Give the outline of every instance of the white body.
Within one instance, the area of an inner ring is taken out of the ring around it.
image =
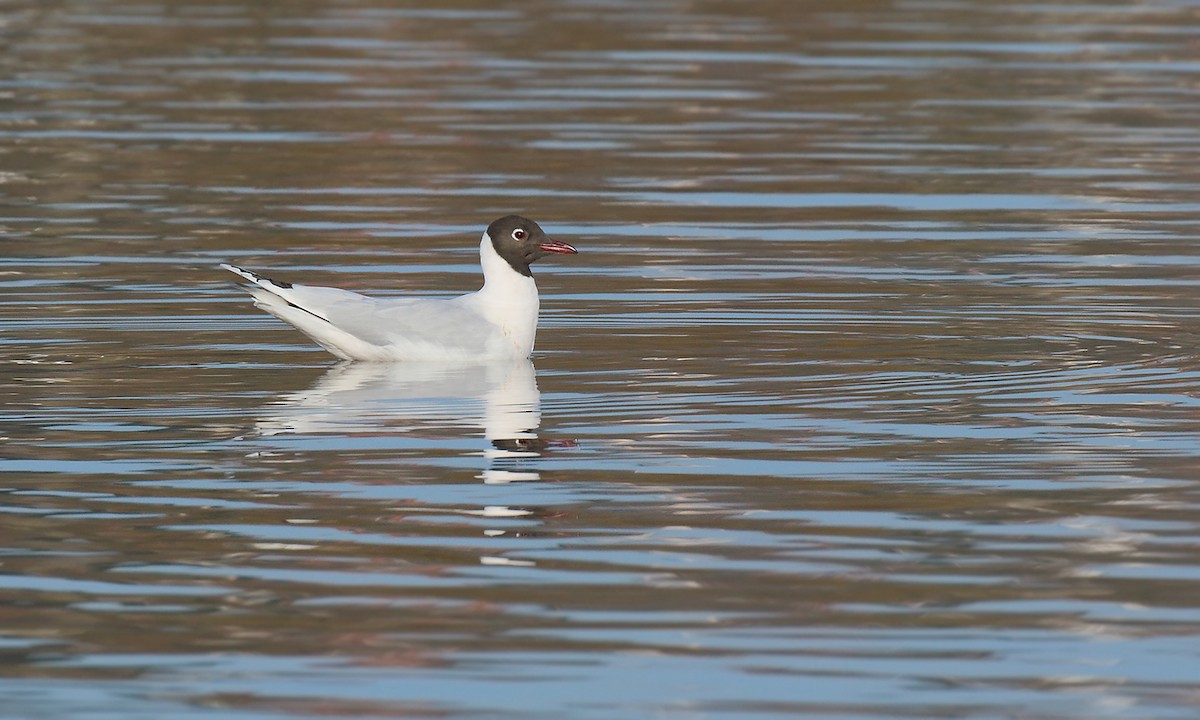
[[[380,362],[434,360],[472,361],[493,358],[528,358],[533,350],[539,310],[539,297],[534,279],[520,274],[496,253],[489,235],[484,232],[479,249],[485,284],[479,291],[451,299],[376,299],[336,288],[296,285],[286,287],[244,270],[228,265],[222,266],[255,284],[249,288],[257,306],[294,326],[330,352],[341,359]]]
[[[489,236],[484,232],[480,246],[480,256],[484,279],[484,285],[479,291],[456,298],[453,302],[458,302],[480,315],[497,328],[516,348],[515,357],[529,358],[533,350],[540,307],[539,295],[534,279],[518,273],[502,258],[496,252]]]

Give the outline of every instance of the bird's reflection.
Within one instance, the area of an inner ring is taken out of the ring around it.
[[[482,429],[487,442],[483,454],[488,459],[479,477],[490,484],[541,479],[532,459],[540,457],[548,446],[574,444],[569,441],[545,441],[537,435],[540,424],[540,397],[533,364],[527,359],[480,364],[432,363],[348,363],[334,366],[307,390],[286,395],[267,417],[260,418],[257,428],[262,435],[285,433],[316,434],[358,434],[406,431],[405,424],[421,422],[444,422],[452,425]]]

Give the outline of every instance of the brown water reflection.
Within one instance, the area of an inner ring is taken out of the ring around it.
[[[783,2],[589,2],[401,7],[379,2],[11,2],[0,18],[0,171],[2,415],[0,469],[0,701],[11,717],[643,717],[1193,717],[1196,711],[1197,557],[1197,177],[1196,9],[1185,3],[844,2],[830,8]],[[476,289],[476,238],[491,218],[518,211],[586,250],[575,263],[540,269],[544,314],[533,368],[382,370],[339,368],[298,334],[251,308],[215,266],[221,260],[279,269],[281,276],[376,293],[452,294]]]

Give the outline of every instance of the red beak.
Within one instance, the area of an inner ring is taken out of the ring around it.
[[[539,244],[538,247],[545,252],[565,254],[577,254],[576,248],[567,243],[547,238],[547,241]]]

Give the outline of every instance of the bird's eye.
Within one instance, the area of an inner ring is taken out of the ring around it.
[[[526,230],[518,228],[512,232],[512,237],[516,240],[520,241],[525,239],[527,235]]]

